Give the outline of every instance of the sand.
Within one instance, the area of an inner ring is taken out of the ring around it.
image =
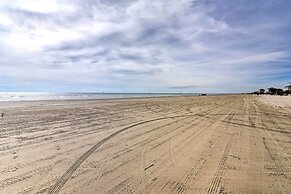
[[[278,96],[266,95],[262,95],[264,96],[260,96],[260,100],[262,100],[264,102],[274,106],[280,107],[291,108],[291,98],[290,94],[289,96]]]
[[[0,112],[5,112],[4,118],[0,119],[0,193],[290,193],[291,188],[290,179],[291,157],[291,112],[290,108],[275,107],[265,103],[259,97],[243,95],[227,96],[175,97],[120,100],[47,101],[39,102],[26,102],[0,103]]]

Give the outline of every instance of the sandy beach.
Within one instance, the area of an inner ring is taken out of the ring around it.
[[[276,107],[290,108],[291,106],[291,98],[290,94],[289,96],[274,96],[268,95],[259,96],[261,101]]]
[[[291,108],[283,106],[274,106],[269,103],[274,100],[248,95],[222,95],[220,96],[173,97],[109,100],[44,101],[32,102],[0,102],[0,112],[6,113],[0,121],[0,193],[291,193]]]

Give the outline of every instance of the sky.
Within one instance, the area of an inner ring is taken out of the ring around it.
[[[291,0],[285,0],[132,0],[4,0],[0,0],[0,92],[32,91],[47,92],[250,92],[259,88],[278,87],[283,87],[291,82]]]

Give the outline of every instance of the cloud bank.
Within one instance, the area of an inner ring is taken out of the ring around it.
[[[250,91],[258,87],[281,86],[291,81],[291,35],[291,2],[287,0],[242,0],[234,1],[224,0],[220,1],[208,0],[160,0],[156,1],[138,0],[103,1],[99,0],[14,0],[0,0],[0,91],[56,91],[129,92],[239,92]]]

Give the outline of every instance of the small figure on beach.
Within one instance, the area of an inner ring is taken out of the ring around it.
[[[4,113],[1,113],[1,118],[5,117],[4,116]]]

